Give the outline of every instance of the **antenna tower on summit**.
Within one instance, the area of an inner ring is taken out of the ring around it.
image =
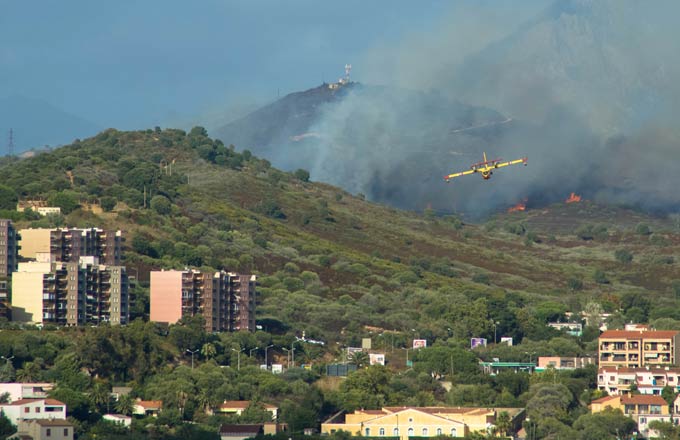
[[[13,129],[11,128],[10,127],[9,136],[7,148],[8,154],[9,156],[13,156],[14,154],[14,144]]]
[[[352,68],[351,64],[346,64],[345,67],[345,80],[348,84],[350,80],[350,72]]]

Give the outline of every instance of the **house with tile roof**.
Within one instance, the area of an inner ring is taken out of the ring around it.
[[[44,399],[21,399],[5,404],[0,404],[0,409],[13,424],[17,425],[18,420],[23,419],[66,419],[66,404],[60,401],[49,398]]]
[[[501,412],[507,412],[512,421],[516,421],[523,416],[525,410],[518,408],[499,408],[423,407],[385,407],[379,410],[357,410],[353,413],[339,413],[321,425],[321,434],[329,435],[342,430],[348,432],[353,436],[376,437],[398,437],[402,440],[406,440],[410,437],[432,437],[439,436],[464,437],[473,432],[489,433],[493,428],[497,417]]]
[[[633,419],[636,423],[638,427],[638,431],[643,437],[650,438],[658,437],[658,433],[648,427],[652,421],[663,421],[667,422],[672,420],[674,424],[678,423],[680,419],[675,415],[671,416],[668,403],[660,396],[656,395],[648,395],[639,394],[635,395],[624,395],[608,396],[592,401],[590,407],[592,413],[602,412],[607,408],[618,409],[625,415]]]
[[[240,416],[247,408],[251,405],[252,401],[245,400],[245,401],[226,401],[219,405],[215,412],[222,415],[229,415],[231,414]],[[255,404],[259,405],[265,410],[271,413],[273,421],[277,420],[278,416],[278,407],[273,405],[261,402],[256,402]]]
[[[146,400],[136,399],[133,405],[133,415],[142,416],[150,416],[157,417],[161,410],[163,406],[163,402],[160,400]]]
[[[17,425],[17,430],[16,437],[21,439],[44,440],[74,440],[74,425],[69,421],[62,419],[33,419],[31,420],[20,420]]]

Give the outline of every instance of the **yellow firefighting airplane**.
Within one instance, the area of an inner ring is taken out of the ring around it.
[[[484,161],[470,165],[470,170],[469,170],[444,176],[444,180],[447,182],[454,178],[476,173],[480,173],[483,179],[488,180],[493,173],[493,170],[503,167],[523,163],[526,167],[528,159],[527,157],[510,161],[502,162],[502,159],[487,160],[486,154],[484,151],[483,156]]]

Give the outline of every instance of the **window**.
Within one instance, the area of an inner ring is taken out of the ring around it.
[[[68,428],[64,428],[63,432],[63,436],[65,437],[69,437]]]
[[[438,436],[441,436],[443,433],[441,428],[437,428],[437,432],[436,430]]]
[[[51,430],[52,429],[48,428],[46,430],[46,436],[49,437],[51,436]]]
[[[399,435],[399,430],[398,428],[394,428],[393,431],[393,436],[398,437]]]
[[[365,428],[365,436],[368,437],[370,436],[370,428]]]
[[[456,437],[457,436],[457,432],[456,428],[451,428],[451,435],[452,437]]]
[[[410,423],[414,422],[413,421],[413,418],[409,418],[408,421]]]
[[[408,436],[410,437],[414,436],[414,430],[412,427],[408,429]]]
[[[40,407],[36,407],[35,410],[36,413],[40,413],[41,412],[41,408]]]
[[[24,413],[30,413],[30,407],[25,407],[24,409]]]
[[[422,435],[424,436],[428,436],[428,428],[423,428],[422,431]]]
[[[639,423],[642,424],[646,424],[646,418],[644,417],[640,417],[639,419]]]
[[[384,428],[380,428],[379,430],[379,434],[380,436],[384,436],[385,434],[385,430]]]

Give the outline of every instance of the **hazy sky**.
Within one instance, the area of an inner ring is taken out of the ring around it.
[[[411,0],[370,1],[362,0],[331,1],[309,0],[202,0],[194,3],[181,0],[144,1],[122,0],[103,2],[88,0],[0,0],[0,98],[14,94],[43,99],[56,106],[105,127],[144,128],[158,124],[185,123],[215,113],[236,112],[274,99],[280,90],[281,95],[320,84],[322,80],[334,81],[342,74],[344,63],[353,63],[353,77],[362,77],[362,65],[356,62],[372,48],[390,46],[412,35],[426,34],[434,27],[441,27],[443,18],[454,8],[452,0],[434,0],[423,3]]]

